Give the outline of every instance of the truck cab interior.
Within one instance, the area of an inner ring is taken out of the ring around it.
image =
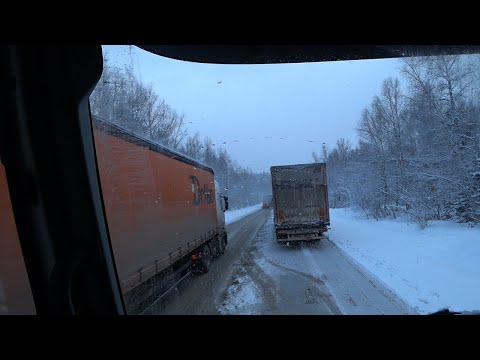
[[[0,47],[0,153],[1,165],[0,184],[4,203],[10,198],[14,231],[2,231],[0,241],[0,306],[2,302],[2,291],[8,294],[11,282],[19,282],[21,270],[29,278],[23,292],[15,294],[20,297],[31,295],[31,300],[2,305],[8,309],[4,313],[25,313],[44,315],[72,315],[76,314],[115,315],[126,314],[107,226],[93,141],[89,97],[102,73],[102,49],[101,45],[83,46],[11,46]],[[224,64],[255,64],[309,62],[406,57],[423,55],[480,53],[479,46],[431,46],[383,45],[329,46],[325,45],[297,46],[266,46],[138,45],[143,49],[158,55],[185,61]],[[3,213],[1,226],[7,226]],[[3,204],[1,211],[7,211]]]

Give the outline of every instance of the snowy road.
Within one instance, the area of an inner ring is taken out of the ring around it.
[[[229,240],[226,254],[213,261],[210,272],[200,276],[192,276],[181,283],[162,314],[407,314],[415,312],[363,268],[331,242],[307,243],[292,247],[281,246],[275,240],[273,224],[273,214],[271,210],[260,210],[228,226]]]

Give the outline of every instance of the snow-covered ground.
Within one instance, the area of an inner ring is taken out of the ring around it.
[[[243,315],[260,315],[261,313],[258,309],[258,304],[262,304],[262,297],[259,290],[252,279],[245,273],[244,268],[239,270],[243,270],[242,274],[237,274],[234,278],[233,282],[227,291],[227,300],[219,309],[220,314],[230,315],[234,314]]]
[[[451,310],[463,311],[480,310],[480,227],[469,228],[463,225],[449,222],[436,222],[422,231],[416,224],[401,220],[382,220],[366,219],[362,213],[347,209],[330,209],[331,229],[328,233],[331,240],[381,280],[421,314],[429,313],[447,307]]]
[[[240,209],[234,210],[227,210],[225,213],[225,220],[227,224],[229,224],[239,220],[248,215],[262,208],[262,204],[258,204],[252,206]]]

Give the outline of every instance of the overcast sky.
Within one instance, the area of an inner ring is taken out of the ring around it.
[[[105,46],[104,50],[110,55],[111,65],[121,67],[133,64],[136,73],[144,83],[152,85],[160,97],[178,111],[186,115],[188,130],[192,134],[197,130],[202,137],[209,136],[217,147],[224,146],[238,163],[255,171],[269,171],[269,166],[312,162],[312,151],[320,152],[322,142],[332,149],[339,137],[349,139],[354,146],[358,140],[356,130],[362,109],[370,103],[374,95],[380,93],[382,81],[389,76],[399,76],[400,62],[396,59],[296,64],[240,65],[198,64],[164,58],[136,48]]]

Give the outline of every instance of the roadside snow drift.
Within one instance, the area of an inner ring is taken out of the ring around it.
[[[330,209],[331,229],[328,233],[331,240],[381,280],[421,314],[434,312],[446,307],[458,311],[480,310],[480,227],[469,228],[460,224],[438,221],[422,231],[416,224],[401,220],[381,220],[367,219],[359,212],[347,209]]]
[[[255,205],[248,207],[244,208],[235,210],[227,210],[225,213],[225,218],[226,224],[229,224],[239,220],[252,213],[261,209],[262,205],[263,204],[257,204],[259,205]]]

